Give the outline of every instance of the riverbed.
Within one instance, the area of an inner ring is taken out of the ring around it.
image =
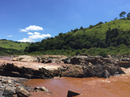
[[[31,92],[32,96],[30,97],[67,97],[67,94],[68,90],[73,91],[81,94],[75,97],[129,97],[130,93],[129,90],[130,92],[130,68],[124,69],[126,68],[121,68],[127,73],[117,76],[113,76],[107,79],[103,78],[92,77],[86,78],[80,78],[62,77],[56,77],[52,79],[32,79],[26,82],[24,85],[28,85],[34,87],[39,86],[39,87],[43,86],[47,88],[50,91],[48,92]],[[6,60],[10,61],[10,58],[8,57],[6,57]],[[53,65],[52,63],[51,65]]]

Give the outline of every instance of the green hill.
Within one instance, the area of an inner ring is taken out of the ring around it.
[[[0,42],[0,47],[8,49],[15,49],[19,51],[24,51],[25,47],[29,46],[31,44],[29,43],[24,43],[12,41],[11,40],[1,39]]]
[[[68,32],[69,33],[59,33],[59,35],[57,36],[45,39],[44,38],[41,42],[33,43],[28,47],[26,47],[25,52],[29,53],[38,54],[60,54],[73,55],[82,53],[86,53],[92,55],[100,54],[104,55],[109,53],[110,54],[129,54],[130,36],[130,22],[129,18],[124,18],[126,19],[115,20],[108,22],[104,23],[100,22],[99,23],[95,25],[91,25],[87,28],[80,27],[80,29],[77,28]]]

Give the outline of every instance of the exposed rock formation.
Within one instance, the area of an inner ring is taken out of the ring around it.
[[[71,65],[67,67],[64,68],[66,69],[62,68],[61,67],[62,75],[60,76],[67,77],[95,77],[93,76],[108,78],[111,76],[113,76],[118,74],[122,74],[126,73],[118,66],[116,66],[113,64],[109,65],[87,65],[89,66],[81,65]]]
[[[104,58],[101,56],[94,56],[96,57],[92,56],[75,56],[71,58],[71,62],[72,64],[83,65],[88,65],[88,64],[90,61],[93,65],[102,64],[100,65],[105,64],[117,64],[119,60],[111,57],[109,56],[108,58]]]
[[[46,63],[64,63],[64,59],[68,58],[66,57],[68,56],[60,55],[47,55],[34,57],[25,55],[21,55],[23,56],[19,56],[12,59],[12,61],[16,61],[25,62],[33,62]]]
[[[8,64],[4,64],[0,66],[0,73],[1,75],[5,75],[8,76],[6,75],[11,76],[23,77],[28,78],[53,78],[53,74],[52,73],[50,69],[50,71],[45,69],[46,68],[39,68],[39,70],[35,70],[31,68],[19,67],[18,67],[13,64],[7,63]]]
[[[24,55],[20,56],[19,56],[12,59],[12,61],[16,61],[25,62],[37,62],[37,58],[35,57]]]
[[[104,58],[101,56],[73,56],[70,61],[72,64],[73,65],[64,66],[57,68],[59,69],[51,70],[43,68],[39,68],[39,70],[35,70],[31,68],[22,67],[18,67],[13,64],[8,63],[1,66],[0,67],[0,74],[3,75],[17,76],[21,77],[32,78],[44,78],[42,79],[49,78],[53,78],[54,76],[73,77],[92,77],[94,76],[107,78],[114,75],[119,74],[120,74],[124,73],[122,69],[118,66],[117,67],[117,62],[120,60],[115,59],[110,56],[106,57],[108,58]],[[49,58],[59,58],[59,56],[49,56]]]
[[[64,63],[63,60],[67,58],[67,56],[61,55],[46,55],[42,56],[39,57],[39,55],[37,58],[39,62],[44,63]]]

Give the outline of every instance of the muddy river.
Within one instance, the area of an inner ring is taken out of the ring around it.
[[[25,85],[28,85],[33,87],[40,86],[38,87],[45,86],[49,91],[49,93],[43,92],[32,92],[32,96],[30,97],[67,97],[67,93],[69,89],[70,90],[82,94],[75,97],[130,97],[130,68],[125,69],[123,68],[126,73],[119,76],[114,76],[107,79],[103,78],[92,77],[90,78],[70,78],[64,77],[60,78],[46,79],[32,79],[28,81],[27,81]]]
[[[33,96],[31,97],[43,97],[44,94],[44,97],[67,97],[67,94],[68,90],[75,91],[73,92],[81,93],[81,95],[75,97],[130,97],[130,75],[120,75],[122,76],[118,76],[107,78],[109,79],[99,78],[91,78],[62,78],[46,79],[47,80],[39,79],[32,79],[25,84],[30,85],[34,87],[37,86],[45,86],[49,91],[53,93],[54,94],[51,94],[43,92],[33,93]]]

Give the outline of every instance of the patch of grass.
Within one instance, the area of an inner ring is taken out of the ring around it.
[[[24,51],[25,48],[30,45],[30,43],[26,43],[16,42],[9,40],[0,40],[0,47],[8,49],[15,49],[20,51]]]

